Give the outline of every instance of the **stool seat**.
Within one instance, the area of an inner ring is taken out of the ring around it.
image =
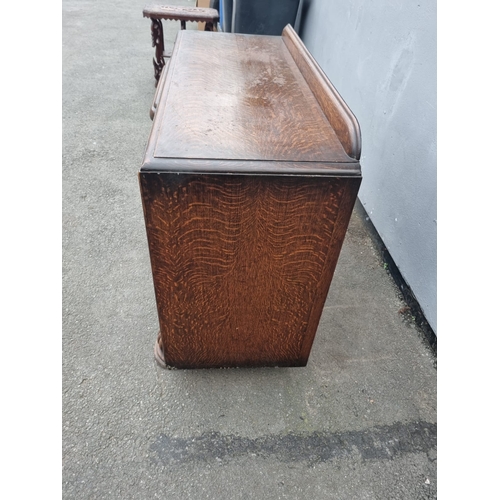
[[[165,65],[165,58],[169,58],[169,54],[165,53],[162,20],[171,20],[180,21],[182,30],[186,30],[186,22],[196,22],[205,23],[204,31],[217,31],[217,26],[219,19],[219,14],[217,10],[212,8],[191,7],[167,5],[162,5],[152,4],[143,8],[143,17],[151,18],[151,31],[153,46],[155,49],[155,56],[153,60],[154,74],[157,86],[163,69]]]
[[[158,19],[172,20],[192,22],[202,22],[217,23],[219,20],[219,14],[217,10],[212,8],[184,7],[182,6],[160,5],[148,5],[143,10],[143,17]]]

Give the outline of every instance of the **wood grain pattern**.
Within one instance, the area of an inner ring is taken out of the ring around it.
[[[287,25],[283,31],[282,38],[289,51],[326,116],[330,124],[335,131],[345,150],[349,156],[359,160],[361,152],[361,137],[359,123],[340,95],[311,55],[291,26]]]
[[[205,32],[192,30],[179,32],[176,42],[178,51],[172,55],[162,100],[163,107],[158,107],[156,131],[152,144],[153,156],[159,158],[183,158],[247,160],[351,162],[352,158],[347,155],[341,143],[280,37]]]
[[[227,366],[302,366],[306,364],[360,180],[306,177],[155,174],[141,173],[140,179],[165,361],[169,365],[184,368]]]
[[[193,31],[179,31],[168,68],[164,72],[152,107],[153,125],[139,175],[160,325],[156,357],[169,365],[181,368],[236,366],[302,366],[306,365],[361,180],[357,123],[300,44],[286,28],[283,37],[259,36]]]

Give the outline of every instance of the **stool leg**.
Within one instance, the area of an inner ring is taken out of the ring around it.
[[[182,20],[180,21],[181,25],[181,30],[185,30],[186,28],[186,21]]]
[[[215,31],[215,28],[214,23],[206,22],[205,25],[204,31]]]
[[[154,74],[156,82],[155,86],[157,86],[163,68],[165,64],[163,55],[164,51],[164,43],[162,23],[160,19],[151,19],[151,24],[152,46],[155,47],[155,57],[153,60],[154,70]]]

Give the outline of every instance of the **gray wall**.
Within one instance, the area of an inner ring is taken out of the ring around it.
[[[359,120],[362,134],[362,152],[361,163],[364,177],[359,198],[407,283],[411,288],[433,330],[437,334],[436,315],[436,36],[436,0],[343,0],[304,0],[300,34],[306,45]]]

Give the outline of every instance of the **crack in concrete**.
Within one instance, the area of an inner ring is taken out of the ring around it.
[[[230,459],[245,457],[273,458],[285,463],[306,462],[311,466],[334,459],[351,457],[357,455],[364,460],[392,459],[403,454],[422,452],[427,453],[437,446],[437,424],[420,421],[407,423],[397,422],[391,425],[374,427],[364,431],[324,432],[275,434],[254,438],[243,437],[235,435],[224,435],[217,432],[209,432],[189,438],[178,438],[162,434],[150,445],[151,459],[156,464],[169,465],[193,462],[226,462]]]

